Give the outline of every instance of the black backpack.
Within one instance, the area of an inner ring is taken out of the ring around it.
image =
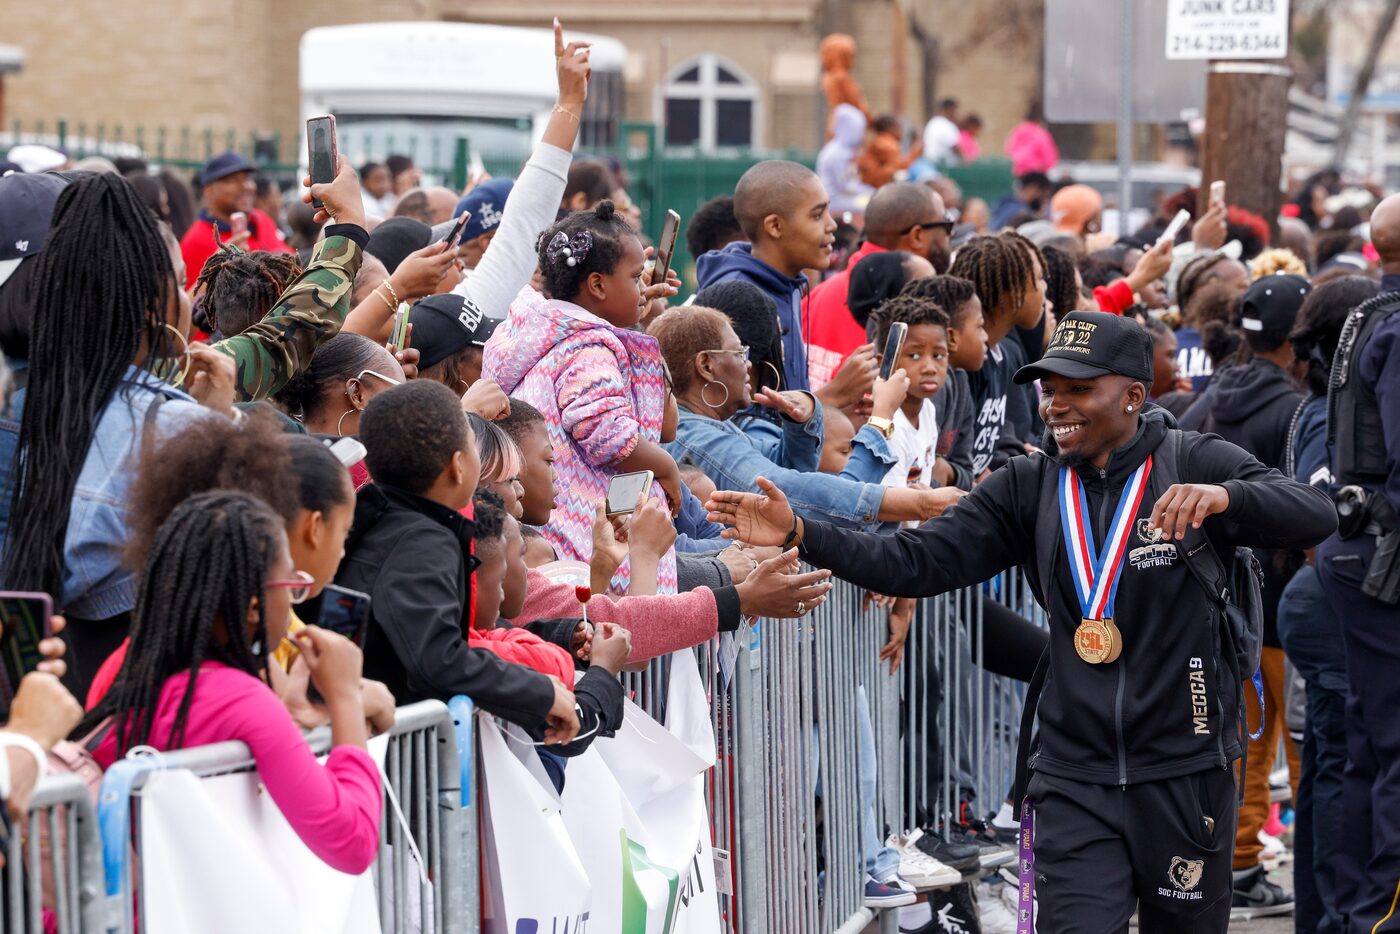
[[[1243,694],[1246,671],[1250,673],[1263,712],[1262,678],[1260,668],[1264,622],[1262,570],[1253,549],[1236,546],[1227,566],[1202,530],[1190,529],[1176,545],[1192,575],[1222,611],[1217,657],[1223,659],[1240,693],[1238,709],[1242,721],[1246,718]],[[1155,503],[1169,487],[1182,482],[1190,453],[1202,435],[1170,428],[1153,455],[1154,463],[1145,500]],[[1022,800],[1028,779],[1027,763],[1037,703],[1048,669],[1050,655],[1048,646],[1039,661],[1025,697],[1019,743],[1013,801]],[[1064,542],[1059,521],[1038,523],[1035,535],[1038,586],[1049,590]],[[1042,470],[1041,503],[1058,501],[1059,469],[1052,464]],[[1263,717],[1255,733],[1244,722],[1244,730],[1252,740],[1263,734]],[[1048,594],[1038,593],[1043,607],[1047,606]],[[1241,792],[1245,762],[1241,762]]]

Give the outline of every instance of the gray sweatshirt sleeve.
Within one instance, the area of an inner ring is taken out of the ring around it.
[[[536,242],[540,234],[553,223],[562,199],[572,156],[570,152],[542,142],[525,166],[511,192],[497,232],[479,264],[453,292],[463,297],[481,313],[492,318],[504,318],[517,293],[529,282],[537,264]]]

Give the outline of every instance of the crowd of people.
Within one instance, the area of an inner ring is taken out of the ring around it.
[[[0,214],[15,246],[0,263],[0,346],[6,361],[0,436],[0,530],[6,591],[49,594],[57,610],[37,668],[14,687],[0,746],[0,792],[17,818],[57,743],[70,735],[103,767],[141,746],[164,750],[234,739],[248,743],[270,796],[313,852],[343,872],[363,872],[377,854],[382,793],[366,739],[391,725],[396,705],[463,694],[536,739],[547,775],[562,789],[570,757],[615,734],[624,713],[619,671],[738,630],[746,618],[802,618],[827,598],[834,574],[867,589],[889,618],[880,659],[899,669],[918,600],[1023,566],[1050,623],[1042,628],[984,597],[986,669],[1028,683],[1026,769],[1001,802],[972,801],[910,829],[875,826],[874,781],[862,781],[861,836],[868,907],[904,909],[902,930],[935,932],[948,914],[915,902],[921,889],[956,902],[967,930],[1008,931],[1038,903],[1040,930],[1124,930],[1135,910],[1145,931],[1223,931],[1231,913],[1295,911],[1299,931],[1361,930],[1393,914],[1400,845],[1393,807],[1400,753],[1392,720],[1400,390],[1400,200],[1344,198],[1336,174],[1317,176],[1276,224],[1190,188],[1164,203],[1144,230],[1104,235],[1099,192],[1045,177],[1057,154],[1035,115],[1019,131],[1017,189],[993,207],[960,204],[944,178],[919,179],[919,159],[976,158],[979,120],[946,101],[911,154],[895,126],[843,101],[816,167],[762,160],[688,220],[697,291],[681,305],[677,272],[657,269],[620,166],[572,155],[590,77],[587,43],[565,44],[556,25],[559,95],[539,143],[516,179],[474,179],[466,192],[428,186],[404,156],[339,171],[289,207],[237,152],[210,159],[193,200],[176,174],[111,163],[0,176]],[[329,586],[369,598],[363,644],[318,625]],[[645,471],[653,483],[622,511],[605,504],[613,478]],[[1034,824],[1034,884],[1015,884],[1013,844]],[[334,749],[318,764],[299,731],[329,723]],[[1286,894],[1268,871],[1291,852],[1297,891]],[[1198,585],[1241,566],[1258,568],[1217,587]],[[471,216],[459,246],[445,240],[463,211]],[[1166,222],[1183,207],[1192,220],[1172,238]],[[400,309],[408,308],[407,340],[393,343]]]

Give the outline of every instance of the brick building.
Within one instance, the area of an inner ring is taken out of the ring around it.
[[[706,0],[700,3],[595,0],[566,7],[534,0],[239,0],[235,3],[189,3],[178,0],[138,0],[115,6],[95,0],[67,0],[58,4],[20,4],[6,16],[7,38],[25,51],[24,71],[7,77],[6,118],[28,127],[39,121],[118,125],[236,132],[241,140],[256,131],[273,131],[292,139],[299,131],[297,48],[302,33],[316,26],[396,20],[445,20],[545,27],[558,11],[569,28],[614,37],[626,45],[626,117],[631,120],[693,122],[707,143],[720,133],[737,134],[759,148],[813,150],[819,145],[826,115],[819,88],[818,42],[829,31],[849,32],[859,44],[856,72],[874,111],[896,110],[921,123],[930,97],[954,96],[985,119],[984,150],[993,153],[1039,90],[1041,0],[1012,0],[972,4],[951,0]]]

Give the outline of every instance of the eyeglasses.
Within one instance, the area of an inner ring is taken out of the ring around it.
[[[290,600],[294,604],[299,604],[303,602],[309,597],[315,582],[314,578],[309,573],[298,570],[293,573],[296,579],[283,581],[269,581],[265,583],[264,588],[288,588]]]
[[[934,221],[914,224],[907,228],[903,233],[907,234],[917,228],[928,230],[939,228],[950,234],[953,230],[955,226],[955,221],[948,219]]]
[[[719,349],[710,350],[706,352],[712,353],[735,354],[740,356],[743,362],[748,363],[750,360],[750,347],[744,346],[737,350]]]
[[[401,381],[377,372],[371,369],[366,369],[359,372],[355,378],[361,382],[366,375],[371,375],[394,386],[402,385]]]

